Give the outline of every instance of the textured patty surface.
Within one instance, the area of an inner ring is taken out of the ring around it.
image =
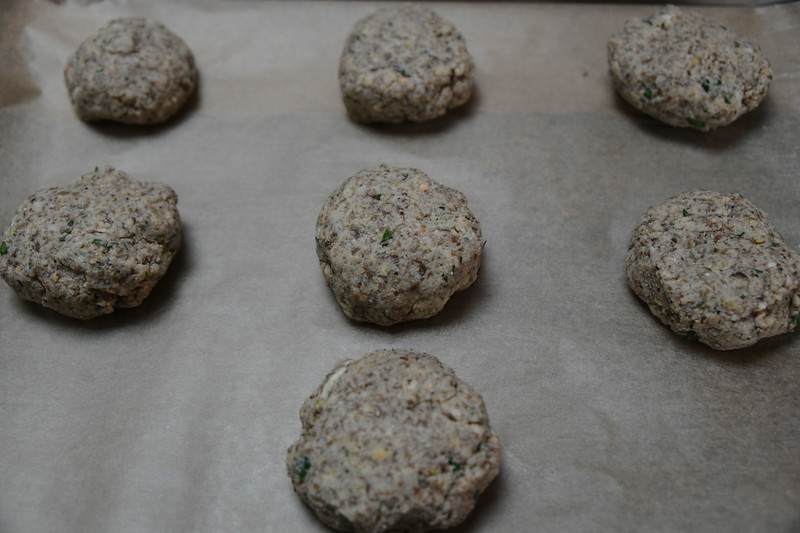
[[[182,39],[158,22],[146,19],[129,17],[114,19],[83,42],[69,59],[64,70],[64,78],[73,107],[80,118],[86,121],[108,120],[131,124],[153,124],[165,121],[181,107],[195,89],[197,74],[193,55]]]
[[[764,212],[738,194],[725,195],[711,191],[697,190],[684,193],[651,207],[634,230],[626,257],[626,273],[630,286],[648,305],[653,313],[676,332],[722,350],[746,347],[763,338],[794,330],[800,316],[800,254],[789,248]]]
[[[446,528],[460,523],[472,510],[478,497],[500,470],[500,441],[491,429],[483,400],[480,395],[433,356],[409,350],[377,350],[356,361],[348,360],[337,365],[301,407],[302,435],[287,451],[287,468],[296,493],[329,526],[342,531],[373,532]]]
[[[407,4],[399,7],[384,8],[358,21],[348,37],[340,60],[339,79],[344,102],[349,114],[353,120],[364,123],[378,122],[397,123],[405,121],[422,121],[439,117],[451,109],[467,102],[472,93],[475,67],[462,36],[453,25],[428,8],[418,4]]]
[[[0,275],[21,297],[75,318],[88,319],[111,312],[117,307],[134,307],[141,304],[158,280],[164,275],[181,243],[180,222],[175,191],[166,185],[135,181],[123,172],[107,167],[81,177],[69,186],[47,188],[34,193],[21,205],[4,231],[0,245]]]
[[[329,196],[319,215],[316,230],[317,253],[325,279],[346,315],[352,319],[386,325],[433,316],[441,310],[454,292],[464,289],[476,280],[483,247],[479,222],[468,208],[466,197],[460,192],[435,182],[419,169],[383,166],[359,172],[347,180]]]
[[[772,79],[771,67],[757,43],[740,35],[716,22],[674,6],[666,6],[654,15],[628,21],[622,31],[612,36],[607,46],[607,52],[610,72],[615,88],[622,97],[638,109],[670,125],[708,131],[731,123],[741,115],[756,108],[766,94]]]

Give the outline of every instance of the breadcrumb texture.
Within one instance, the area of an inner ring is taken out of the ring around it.
[[[483,247],[479,222],[468,208],[466,198],[461,192],[437,183],[419,169],[383,166],[360,172],[348,179],[329,196],[319,215],[316,228],[316,250],[325,279],[346,315],[354,320],[386,325],[433,316],[442,309],[453,293],[466,288],[476,280]]]
[[[674,331],[689,338],[695,338],[715,349],[726,350],[750,346],[760,339],[794,330],[800,316],[800,255],[788,247],[764,212],[738,194],[724,195],[713,191],[695,190],[678,195],[650,208],[634,230],[626,257],[626,274],[631,287],[657,317]]]
[[[344,102],[351,119],[361,123],[384,122],[424,121],[438,117],[468,101],[472,93],[475,67],[462,36],[454,26],[429,8],[419,4],[406,4],[399,7],[384,8],[358,21],[348,37],[340,60],[339,79]]]
[[[302,435],[287,451],[287,468],[295,491],[326,525],[338,530],[371,533],[390,531],[418,531],[447,528],[459,524],[472,511],[479,496],[500,470],[500,441],[491,428],[482,397],[433,356],[409,350],[377,350],[356,361],[345,361],[336,366],[301,407]]]
[[[611,77],[615,88],[623,98],[638,109],[670,125],[708,131],[731,123],[743,114],[756,108],[766,94],[772,79],[771,67],[757,43],[738,34],[723,25],[692,12],[668,5],[652,16],[629,20],[622,31],[612,36],[606,47]]]
[[[63,72],[70,99],[77,114],[83,121],[96,121],[107,120],[130,124],[146,125],[164,122],[182,106],[195,89],[197,78],[197,71],[192,53],[184,41],[159,22],[142,18],[129,17],[111,20],[107,25],[81,43],[76,52],[69,59]]]
[[[182,241],[176,193],[166,185],[135,181],[123,172],[110,168],[103,168],[81,177],[66,188],[55,187],[43,189],[30,196],[19,208],[2,234],[0,249],[0,275],[23,299],[38,303],[68,316],[80,319],[89,319],[112,312],[117,307],[134,307],[140,305],[167,270]]]

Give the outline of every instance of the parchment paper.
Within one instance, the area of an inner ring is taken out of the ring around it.
[[[286,449],[300,434],[299,407],[337,361],[384,347],[411,348],[438,356],[483,395],[503,448],[503,468],[460,531],[636,531],[800,531],[800,340],[796,333],[766,340],[749,349],[722,353],[682,339],[660,323],[627,287],[623,266],[629,233],[648,206],[693,187],[740,192],[767,212],[792,247],[800,248],[798,149],[800,130],[800,4],[697,8],[760,42],[775,71],[774,83],[761,107],[728,127],[709,134],[671,128],[637,112],[614,95],[607,73],[605,42],[628,18],[656,11],[655,5],[438,3],[433,7],[462,31],[477,65],[477,92],[468,106],[430,124],[367,128],[348,121],[340,97],[336,70],[344,39],[356,20],[379,6],[370,2],[264,2],[240,0],[0,2],[0,224],[6,225],[19,204],[36,189],[69,182],[99,165],[116,166],[139,180],[168,182],[178,193],[185,243],[170,271],[141,307],[83,323],[21,301],[4,283],[0,288],[0,532],[326,531],[293,493],[284,465]],[[432,319],[385,329],[352,323],[343,315],[322,278],[314,248],[315,219],[327,195],[349,175],[381,163],[414,166],[466,194],[487,242],[478,281]],[[185,39],[194,52],[201,72],[199,92],[180,115],[164,126],[145,128],[84,124],[73,115],[61,76],[66,59],[92,31],[121,14],[155,17]]]

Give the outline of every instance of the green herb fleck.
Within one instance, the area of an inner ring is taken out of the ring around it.
[[[475,448],[475,453],[481,452],[480,451],[482,447],[482,440],[480,443],[479,441]]]
[[[673,243],[677,243],[678,242],[678,238],[674,236],[673,235],[672,239],[671,239]]]
[[[63,236],[64,235],[71,233],[74,223],[71,219],[67,223],[67,227],[61,230],[60,232]]]
[[[99,167],[96,166],[94,169],[94,172],[98,172]]]
[[[402,76],[406,76],[407,75],[405,70],[401,68],[399,68],[394,70]]]
[[[463,261],[463,257],[461,256],[459,256],[459,263],[460,265]]]
[[[726,104],[731,104],[731,102],[728,96],[727,95],[723,95],[723,98]]]
[[[4,255],[7,253],[8,247],[5,241],[1,241],[3,242],[0,242],[0,255]]]
[[[741,294],[740,297],[740,299],[744,299],[742,300],[746,299],[746,295],[745,294]]]
[[[704,128],[706,127],[706,123],[702,121],[689,117],[687,117],[687,121],[693,126],[699,128]]]
[[[735,235],[739,238],[740,238],[744,236],[745,232],[744,231],[738,234]]]
[[[311,466],[311,464],[307,456],[303,456],[302,458],[297,458],[295,461],[295,469],[297,475],[300,480],[303,480],[306,476]]]
[[[689,216],[689,214],[690,214],[688,210],[684,208],[682,211],[682,215],[685,216]]]
[[[453,472],[460,470],[460,468],[461,468],[459,464],[451,459],[448,462],[448,463],[451,467]]]
[[[797,324],[797,323],[800,318],[800,311],[799,311],[792,315],[791,322],[793,324]]]
[[[442,205],[438,206],[440,208],[438,209],[444,210],[446,209],[445,206],[440,206]]]
[[[709,92],[710,87],[710,83],[708,79],[704,79],[701,84],[701,86],[705,92]]]
[[[381,200],[381,194],[376,194],[374,197],[374,199],[379,200]]]
[[[402,174],[403,178],[408,178],[408,175],[410,174],[406,173],[402,173],[401,176]]]
[[[334,505],[329,503],[325,503],[324,508],[329,511],[334,512],[337,510],[337,506]]]
[[[692,340],[697,339],[698,335],[695,331],[690,329],[684,336],[685,341],[686,340]]]
[[[389,240],[393,238],[393,236],[392,232],[388,229],[386,230],[385,230],[382,236],[380,243],[382,244]]]
[[[734,40],[734,46],[737,48],[741,46],[740,42],[736,40]]]
[[[103,67],[99,67],[93,72],[93,76],[96,76],[100,74],[104,71],[104,69]]]
[[[167,239],[166,244],[169,244],[173,239],[179,235],[180,231],[180,229],[178,228],[176,228],[172,235]]]
[[[447,103],[445,109],[447,111],[449,111],[452,107],[454,103],[454,100],[451,98]]]
[[[760,270],[758,269],[753,268],[751,269],[757,276],[763,273],[763,270]]]
[[[644,92],[644,96],[647,100],[651,100],[652,96],[652,92],[650,88],[647,88]]]
[[[456,266],[454,265],[452,265],[451,274],[454,274],[455,272]]]
[[[104,248],[107,250],[111,248],[113,246],[118,243],[114,242],[108,243],[110,242],[103,241],[99,239],[93,239],[91,242],[96,245]]]

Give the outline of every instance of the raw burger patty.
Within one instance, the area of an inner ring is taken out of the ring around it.
[[[364,123],[378,122],[397,123],[405,121],[422,121],[439,117],[451,109],[467,102],[472,93],[475,66],[461,35],[453,25],[425,6],[418,4],[408,4],[398,7],[384,8],[358,21],[348,37],[340,60],[339,79],[344,103],[352,120]]]
[[[184,41],[161,24],[151,20],[130,17],[114,19],[83,42],[69,59],[64,70],[64,76],[70,99],[78,116],[85,121],[107,120],[130,124],[153,124],[165,121],[183,105],[195,88],[197,73],[193,56]]]
[[[720,24],[689,11],[684,11],[674,6],[666,6],[654,15],[628,21],[622,31],[612,36],[607,46],[607,52],[610,72],[615,88],[622,97],[638,109],[670,125],[708,131],[731,123],[741,115],[756,108],[767,93],[772,77],[770,65],[756,42],[740,35]]]
[[[763,338],[794,330],[800,315],[800,255],[788,247],[763,211],[738,194],[725,195],[711,191],[697,190],[684,193],[651,207],[634,230],[626,257],[626,273],[630,285],[637,295],[645,301],[656,316],[678,333],[698,339],[711,347],[722,350],[746,347]]]
[[[329,196],[319,215],[316,228],[317,253],[325,279],[346,315],[351,319],[385,325],[433,316],[441,310],[454,292],[464,289],[476,280],[483,248],[479,222],[469,210],[466,197],[460,192],[435,182],[418,169],[383,166],[359,172],[347,180]]]
[[[115,307],[134,307],[140,305],[167,270],[181,243],[180,221],[175,192],[166,185],[135,181],[126,174],[111,168],[102,168],[81,177],[69,186],[43,189],[33,194],[21,205],[4,231],[0,245],[0,275],[21,297],[75,318],[88,319],[114,311]]]
[[[500,470],[500,441],[492,431],[482,397],[433,356],[409,350],[377,350],[356,361],[348,360],[337,365],[301,407],[302,435],[288,450],[287,466],[295,491],[323,522],[334,529],[367,533],[401,530],[418,531],[451,527],[460,523],[472,511],[478,497]]]

